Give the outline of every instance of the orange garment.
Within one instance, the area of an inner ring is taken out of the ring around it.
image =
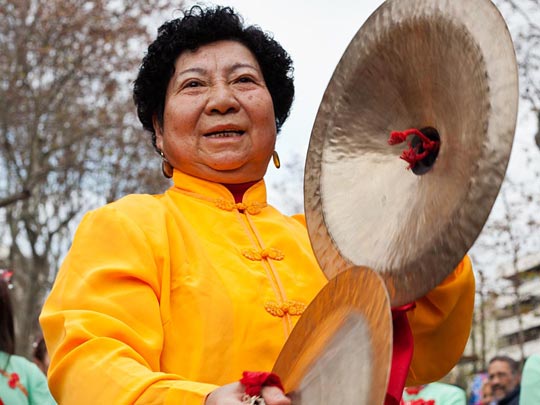
[[[49,380],[54,395],[62,405],[149,403],[200,404],[203,397],[217,386],[237,381],[245,370],[271,370],[279,352],[300,314],[327,281],[317,265],[303,223],[285,216],[266,204],[265,184],[261,180],[244,194],[243,204],[236,204],[226,187],[174,172],[174,186],[161,196],[132,195],[87,214],[78,228],[73,244],[43,310],[41,321],[51,358]]]
[[[289,218],[266,204],[266,189],[262,181],[248,189],[239,205],[226,187],[188,176],[175,170],[173,180],[175,185],[161,196],[132,195],[87,214],[81,223],[40,318],[50,355],[49,382],[53,394],[62,405],[150,403],[200,405],[205,395],[220,385],[238,381],[244,370],[270,371],[287,337],[306,306],[326,282],[312,252],[302,216]],[[454,327],[460,330],[469,328],[456,318]]]
[[[437,287],[421,298],[416,301],[416,308],[407,313],[414,340],[414,350],[407,380],[405,386],[414,386],[421,385],[436,381],[445,376],[458,361],[462,354],[468,339],[472,322],[475,292],[475,281],[470,260],[467,255],[449,276]]]

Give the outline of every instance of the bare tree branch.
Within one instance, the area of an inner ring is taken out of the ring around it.
[[[13,195],[0,199],[0,208],[5,207],[12,204],[25,199],[29,198],[31,194],[28,190],[25,190]]]
[[[164,0],[133,0],[118,2],[103,0],[0,0],[0,167],[4,173],[0,181],[0,192],[7,197],[0,199],[0,207],[4,207],[0,221],[4,222],[2,243],[7,243],[10,252],[8,265],[15,270],[15,299],[20,309],[17,313],[17,335],[22,337],[20,351],[27,354],[33,337],[37,332],[37,317],[41,303],[56,272],[57,262],[69,245],[75,223],[84,211],[131,192],[160,192],[167,186],[156,167],[158,159],[151,146],[150,136],[144,134],[135,116],[131,95],[131,84],[150,38],[145,22],[153,15],[162,20],[165,11],[172,15],[169,2]],[[20,190],[28,190],[24,200]]]

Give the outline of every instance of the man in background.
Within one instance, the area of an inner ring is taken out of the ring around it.
[[[520,383],[521,377],[519,369],[519,363],[508,356],[500,355],[501,356],[496,356],[491,359],[488,366],[488,378],[494,399],[498,405],[519,405],[520,387]]]

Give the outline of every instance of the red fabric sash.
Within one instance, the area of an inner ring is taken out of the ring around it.
[[[393,338],[393,346],[392,361],[388,386],[385,401],[385,405],[399,405],[412,359],[414,345],[412,333],[408,320],[406,312],[416,307],[414,302],[396,308],[392,308]]]

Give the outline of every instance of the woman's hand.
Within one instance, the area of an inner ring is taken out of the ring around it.
[[[237,382],[222,386],[210,393],[206,398],[205,405],[242,405],[242,397],[245,392],[245,388],[240,382]],[[267,386],[262,388],[261,393],[266,405],[291,405],[291,400],[282,392],[280,388],[273,386]]]

